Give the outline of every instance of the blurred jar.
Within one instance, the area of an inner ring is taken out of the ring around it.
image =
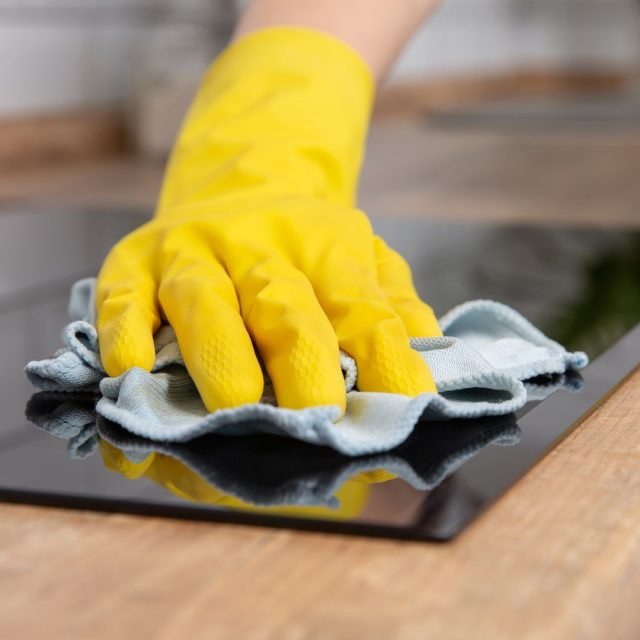
[[[226,45],[232,33],[238,11],[235,0],[164,0],[154,16],[154,23],[141,47],[134,63],[130,123],[136,151],[144,156],[164,160],[171,149],[183,118],[194,96],[203,74],[214,58]]]

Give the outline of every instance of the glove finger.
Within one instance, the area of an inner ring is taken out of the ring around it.
[[[323,267],[319,278],[313,284],[319,300],[333,327],[341,348],[354,358],[358,368],[357,382],[358,390],[397,393],[414,396],[424,392],[435,392],[436,388],[429,369],[418,353],[410,347],[408,334],[403,322],[390,305],[377,281],[373,252],[359,252],[351,246],[350,250],[336,251]]]
[[[310,283],[304,275],[280,257],[255,260],[254,266],[235,282],[240,299],[243,316],[264,362],[273,384],[278,406],[296,408],[323,405],[338,405],[344,413],[346,402],[346,388],[340,365],[338,342],[330,323],[319,304]]]
[[[442,332],[431,307],[420,299],[415,289],[409,265],[403,257],[388,246],[382,238],[375,236],[374,245],[378,281],[388,301],[396,313],[402,320],[410,337],[428,337],[441,336]]]
[[[250,338],[240,315],[237,298],[231,280],[214,256],[199,240],[189,237],[187,242],[178,242],[179,248],[167,258],[159,293],[159,298],[163,311],[174,330],[187,368],[207,409],[211,411],[259,401],[263,391],[264,377]]]
[[[97,279],[96,292],[97,324],[101,359],[107,374],[114,377],[135,366],[151,371],[155,359],[154,334],[161,324],[156,303],[156,283],[152,267],[149,239],[145,233],[139,231],[130,235],[113,248],[104,262]]]

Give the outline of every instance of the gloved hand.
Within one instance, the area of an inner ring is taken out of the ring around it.
[[[209,410],[259,401],[264,386],[260,358],[273,383],[279,406],[294,408],[331,404],[345,407],[345,387],[339,363],[340,347],[358,363],[358,389],[415,395],[436,389],[426,364],[409,346],[409,335],[441,335],[432,310],[417,298],[407,263],[374,235],[366,215],[353,207],[374,85],[365,63],[347,45],[321,32],[281,26],[252,33],[233,43],[212,65],[182,128],[167,171],[155,218],[116,244],[100,271],[97,287],[97,324],[103,365],[112,377],[135,365],[150,370],[154,359],[153,334],[164,320],[173,326],[188,370]]]

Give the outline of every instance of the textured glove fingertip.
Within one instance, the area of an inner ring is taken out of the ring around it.
[[[152,370],[155,360],[155,348],[153,336],[159,325],[160,320],[155,309],[150,303],[146,304],[140,296],[128,290],[124,293],[115,291],[97,303],[97,327],[100,351],[103,366],[111,378],[120,375],[132,367],[139,367],[148,371]]]
[[[371,391],[402,394],[402,395],[415,396],[428,392],[436,393],[437,389],[430,371],[427,365],[418,353],[411,348],[404,340],[394,339],[390,336],[380,336],[367,356],[358,358],[358,375],[357,386],[362,391]]]
[[[425,393],[437,393],[437,388],[430,370],[428,366],[417,352],[411,350],[410,357],[406,363],[404,371],[396,378],[399,382],[395,389],[391,392],[412,396],[416,396]]]
[[[303,409],[316,406],[337,406],[340,410],[339,418],[343,416],[346,410],[346,393],[344,380],[338,368],[337,373],[315,381],[315,384],[305,384],[300,378],[295,382],[291,382],[275,387],[279,406],[292,409]]]
[[[116,327],[110,327],[105,331],[99,333],[101,359],[106,372],[111,377],[117,376],[134,367],[139,367],[147,371],[152,371],[155,359],[155,349],[152,335],[146,328],[135,333],[123,323],[119,323]]]
[[[252,371],[246,371],[241,375],[226,374],[223,379],[214,384],[206,383],[198,385],[202,400],[207,410],[211,412],[227,408],[234,408],[246,404],[259,403],[264,389],[264,378],[262,372],[256,362],[256,367],[251,367]]]

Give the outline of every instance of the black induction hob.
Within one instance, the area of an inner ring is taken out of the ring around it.
[[[640,233],[627,230],[431,222],[415,220],[374,220],[374,228],[410,261],[419,293],[441,314],[464,300],[489,297],[513,306],[551,336],[573,350],[585,350],[593,361],[581,374],[536,380],[536,396],[516,415],[475,420],[421,423],[406,443],[385,454],[350,459],[328,449],[267,435],[241,437],[208,436],[184,445],[158,445],[133,437],[106,420],[96,420],[92,394],[34,394],[21,369],[28,360],[48,356],[60,346],[60,331],[65,322],[69,286],[80,277],[95,274],[110,245],[146,219],[135,211],[21,210],[0,212],[0,492],[0,500],[33,504],[426,540],[449,540],[490,505],[560,441],[640,363]]]

